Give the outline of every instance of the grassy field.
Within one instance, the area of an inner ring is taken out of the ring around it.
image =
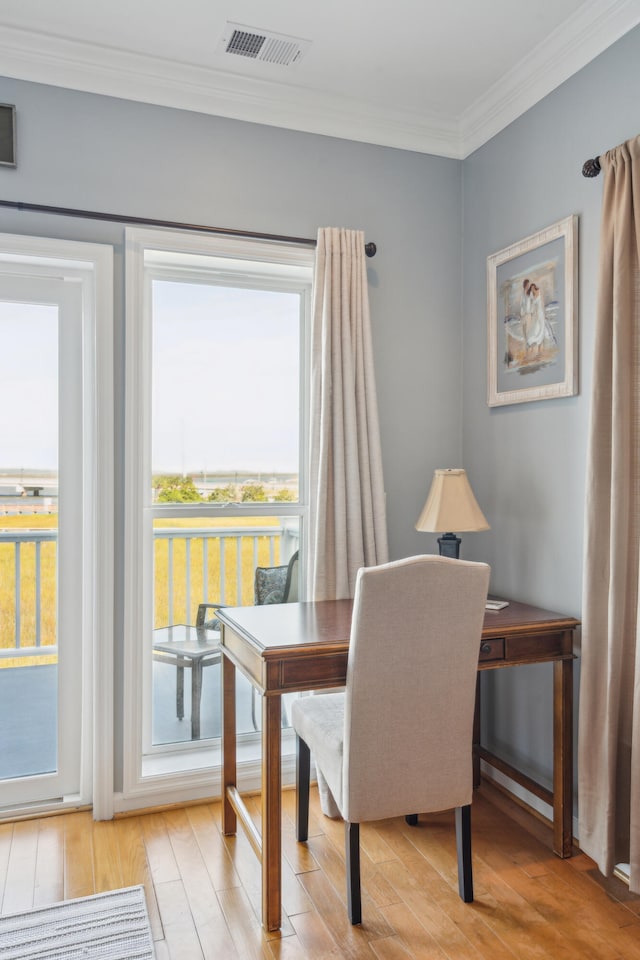
[[[220,602],[220,538],[212,538],[209,545],[206,586],[204,580],[202,538],[191,540],[191,602],[187,611],[186,542],[176,539],[173,550],[173,623],[195,623],[197,606],[205,597],[212,602]],[[237,571],[237,539],[229,538],[225,543],[225,602],[230,605],[252,604],[253,598],[254,555],[252,536],[241,539],[242,595],[238,596]],[[21,647],[35,646],[36,626],[36,590],[35,545],[26,543],[20,547],[20,597]],[[13,543],[0,543],[0,648],[8,649],[15,646],[15,547]],[[41,642],[44,646],[56,644],[56,543],[43,543],[41,547]],[[167,540],[159,539],[154,543],[154,624],[156,628],[169,624],[169,589],[168,585],[169,553]],[[213,527],[271,527],[279,525],[276,518],[224,518],[169,519],[155,522],[155,526],[164,528]],[[57,529],[57,515],[21,515],[0,517],[0,530]],[[0,667],[52,662],[54,657],[43,656],[29,659],[0,659]],[[269,537],[259,537],[257,565],[270,566]],[[275,563],[279,563],[279,545],[276,541]]]

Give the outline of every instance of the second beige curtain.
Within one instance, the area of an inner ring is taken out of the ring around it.
[[[314,291],[311,363],[310,487],[311,597],[316,600],[352,598],[358,568],[387,562],[388,553],[384,490],[371,334],[363,232],[336,228],[323,228],[318,231]]]
[[[639,631],[640,514],[640,136],[601,157],[604,183],[593,395],[587,486],[583,632],[579,727],[579,835],[581,848],[597,862],[604,875],[610,875],[616,862],[630,862],[630,889],[640,894],[640,654]]]

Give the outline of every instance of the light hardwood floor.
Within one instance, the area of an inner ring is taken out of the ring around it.
[[[363,925],[352,928],[346,917],[342,823],[323,818],[313,790],[309,844],[296,844],[294,830],[295,793],[284,791],[283,866],[284,925],[280,934],[264,935],[260,926],[260,875],[257,859],[241,833],[235,838],[221,837],[219,802],[98,823],[86,812],[0,825],[0,899],[3,913],[139,883],[144,883],[158,960],[227,960],[253,958],[272,960],[377,960],[542,960],[640,960],[640,902],[618,881],[602,882],[591,860],[581,854],[562,862],[550,852],[550,831],[486,784],[473,797],[473,827],[475,902],[467,906],[458,899],[453,814],[420,817],[418,828],[408,827],[402,819],[361,826],[363,897]],[[249,802],[258,820],[258,799]]]

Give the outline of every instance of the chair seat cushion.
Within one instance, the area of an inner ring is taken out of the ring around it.
[[[341,813],[343,812],[343,765],[345,694],[333,692],[329,694],[319,694],[298,699],[293,702],[291,709],[291,724],[296,733],[308,746],[313,754],[316,765],[322,773]]]

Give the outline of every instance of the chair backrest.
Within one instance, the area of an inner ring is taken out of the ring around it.
[[[288,564],[272,567],[257,567],[255,571],[254,586],[254,601],[257,605],[298,601],[298,551],[296,551],[289,560]]]
[[[355,822],[467,805],[472,799],[472,734],[478,659],[490,570],[487,565],[428,555],[406,559],[359,570],[356,585],[346,687],[344,763],[344,817]]]
[[[297,550],[290,559],[287,568],[287,575],[284,592],[283,602],[289,603],[292,602],[298,602],[299,596],[299,553]]]

